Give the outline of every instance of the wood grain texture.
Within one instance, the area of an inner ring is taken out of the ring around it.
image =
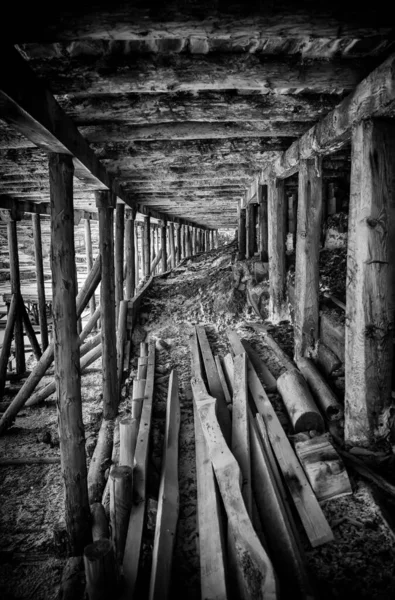
[[[252,514],[251,466],[250,457],[250,440],[248,418],[248,395],[247,372],[247,357],[245,353],[237,354],[234,358],[234,374],[232,421],[232,442],[231,446],[232,452],[238,463],[242,477],[241,489],[244,502],[248,513],[251,518]]]
[[[288,318],[288,311],[286,295],[286,270],[285,255],[286,233],[285,221],[286,209],[286,201],[284,183],[283,181],[271,178],[268,182],[268,222],[269,226],[268,233],[269,288],[269,318],[275,323]]]

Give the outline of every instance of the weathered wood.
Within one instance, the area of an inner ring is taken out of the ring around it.
[[[340,323],[333,320],[329,314],[322,312],[320,318],[320,340],[339,358],[342,363],[345,363],[345,327]]]
[[[287,369],[295,369],[296,365],[281,348],[268,332],[264,324],[258,323],[249,323],[248,325],[258,332],[262,337],[264,343],[273,351],[283,367]]]
[[[180,263],[181,259],[181,226],[177,224],[175,225],[176,233],[176,262],[177,266]]]
[[[240,468],[242,478],[241,491],[247,511],[251,519],[252,513],[251,467],[250,460],[250,444],[248,420],[248,395],[247,372],[247,357],[245,353],[237,354],[234,358],[234,373],[232,423],[232,437],[231,448]]]
[[[229,529],[235,549],[235,556],[240,598],[245,600],[255,598],[278,598],[278,586],[272,564],[260,542],[254,530],[247,512],[240,489],[241,473],[237,462],[226,443],[216,418],[215,407],[216,400],[207,394],[202,380],[193,378],[191,383],[197,410],[204,436],[228,518]]]
[[[40,346],[36,337],[36,335],[28,314],[25,307],[22,296],[20,296],[19,301],[19,307],[22,317],[23,324],[25,329],[25,331],[28,337],[36,360],[40,360],[42,354]]]
[[[276,380],[264,362],[256,351],[252,347],[247,340],[242,339],[241,344],[245,351],[255,370],[257,374],[264,386],[267,392],[272,392],[276,391],[277,387]]]
[[[323,295],[324,297],[329,299],[335,304],[341,308],[345,311],[346,311],[346,304],[340,300],[336,297],[332,295],[327,292],[324,292]]]
[[[85,247],[86,255],[87,273],[89,273],[93,266],[93,262],[92,241],[91,232],[90,219],[85,219]],[[92,317],[95,313],[96,309],[96,301],[95,294],[93,294],[90,300],[90,312]]]
[[[153,553],[149,596],[150,600],[159,599],[166,600],[169,594],[171,575],[172,558],[175,540],[179,509],[178,457],[178,451],[180,420],[180,410],[178,392],[178,380],[177,371],[172,371],[170,375],[167,402],[166,424],[161,479],[158,500],[158,506]]]
[[[40,330],[42,350],[44,351],[48,346],[48,330],[46,308],[44,278],[41,231],[41,223],[39,214],[32,214],[32,224],[34,244],[35,259],[37,286]]]
[[[258,217],[259,239],[259,252],[260,258],[262,262],[268,262],[268,194],[267,185],[258,185]]]
[[[123,289],[124,285],[124,244],[125,224],[124,220],[125,214],[125,205],[122,203],[116,203],[115,228],[115,304],[116,310],[115,319],[117,324],[118,322],[120,304],[124,297]]]
[[[135,379],[133,382],[133,392],[132,399],[131,412],[132,418],[139,420],[141,415],[142,408],[145,396],[146,379]]]
[[[84,548],[84,560],[86,579],[86,589],[89,600],[105,600],[115,592],[116,588],[116,569],[114,551],[112,542],[106,539],[102,539],[92,543]]]
[[[392,385],[395,294],[395,275],[393,266],[395,261],[395,172],[393,161],[395,150],[395,129],[392,122],[376,120],[361,123],[354,129],[352,139],[352,158],[347,273],[347,300],[345,372],[346,376],[345,409],[345,439],[347,443],[366,445],[388,437],[392,428],[391,407],[393,403],[391,396]]]
[[[97,541],[101,539],[109,539],[109,527],[103,504],[100,502],[94,502],[90,507],[92,519],[92,540],[93,542]]]
[[[143,233],[143,274],[145,278],[150,275],[151,264],[150,241],[150,219],[148,216],[144,218]]]
[[[297,361],[297,365],[308,384],[312,392],[318,406],[329,422],[343,417],[343,408],[335,395],[322,377],[312,361],[310,359],[301,357]]]
[[[343,496],[352,494],[352,488],[344,465],[340,457],[330,442],[327,434],[301,442],[295,442],[295,450],[318,500],[322,502]]]
[[[18,249],[17,226],[17,221],[11,218],[7,224],[8,244],[9,255],[10,273],[11,293],[20,298],[20,275]],[[15,348],[16,368],[16,374],[24,373],[26,369],[24,345],[22,314],[20,308],[20,301],[18,300],[14,329]]]
[[[100,289],[101,323],[103,358],[103,419],[113,419],[116,414],[118,404],[117,389],[117,368],[115,306],[114,255],[114,237],[113,217],[115,198],[111,196],[109,192],[96,191],[96,202],[99,218],[99,244],[102,261],[102,284]]]
[[[270,178],[268,181],[268,245],[269,277],[269,319],[276,323],[288,318],[289,313],[287,304],[286,293],[286,264],[285,260],[286,240],[286,229],[285,225],[286,207],[286,202],[284,182]]]
[[[319,337],[319,256],[322,214],[322,166],[320,160],[308,160],[300,162],[299,179],[296,256],[295,273],[295,295],[297,299],[294,309],[295,357],[305,356],[316,356],[316,347]]]
[[[232,403],[232,399],[228,386],[222,366],[220,357],[217,355],[215,355],[215,361],[219,377],[227,405],[228,405]]]
[[[103,418],[103,420],[99,432],[97,443],[90,463],[88,475],[88,491],[90,504],[101,501],[105,484],[105,475],[106,469],[110,466],[111,454],[113,446],[114,420],[108,420]]]
[[[127,597],[133,597],[137,576],[146,504],[146,487],[149,452],[148,453],[152,414],[152,408],[154,388],[155,360],[155,346],[153,342],[150,342],[149,349],[149,358],[146,389],[138,436],[135,453],[135,458],[136,464],[134,468],[134,498],[130,516],[126,542],[123,563],[123,570],[125,582],[125,588]]]
[[[218,414],[218,420],[227,443],[230,443],[232,430],[230,416],[227,406],[221,383],[210,346],[208,341],[206,332],[203,326],[196,326],[196,331],[198,338],[205,370],[208,384],[209,390],[212,395],[217,401],[216,409]]]
[[[6,379],[6,375],[12,340],[18,305],[18,295],[14,294],[13,293],[7,317],[7,321],[0,355],[0,399],[3,398]]]
[[[120,447],[119,464],[133,468],[134,466],[134,457],[138,431],[139,420],[136,418],[128,418],[122,420],[119,425],[120,433]]]
[[[333,372],[341,366],[341,361],[332,350],[321,341],[319,341],[317,351],[317,363],[319,367],[323,372],[326,376],[330,376]]]
[[[113,466],[110,471],[110,514],[111,536],[116,557],[119,562],[123,562],[122,561],[127,533],[127,529],[133,498],[133,469],[129,466]]]
[[[223,365],[224,365],[224,372],[229,390],[230,394],[233,395],[234,375],[234,371],[233,358],[232,356],[229,352],[226,356],[225,354]]]
[[[167,269],[167,239],[166,241],[167,233],[167,221],[164,221],[161,225],[160,230],[161,228],[161,239],[162,261],[162,272],[164,273]]]
[[[238,255],[238,259],[241,260],[245,259],[246,255],[246,208],[240,208],[239,218],[238,225],[238,249],[239,247]]]
[[[85,578],[83,560],[82,556],[74,556],[69,558],[68,558],[64,567],[58,595],[58,600],[80,600],[84,597],[85,589]]]
[[[134,294],[136,282],[135,250],[135,215],[132,213],[128,213],[128,217],[126,222],[125,235],[125,250],[126,272],[126,285],[125,296],[126,300],[130,300]]]
[[[289,417],[293,427],[296,433],[314,430],[322,432],[325,428],[323,419],[309,391],[306,381],[297,369],[293,369],[284,372],[277,380],[277,388],[281,395]]]
[[[55,375],[58,401],[58,421],[62,472],[65,489],[65,517],[70,544],[73,553],[80,554],[91,536],[88,520],[90,514],[88,497],[84,431],[82,416],[80,371],[78,367],[79,361],[79,343],[77,331],[76,287],[76,275],[74,251],[73,175],[73,166],[71,157],[67,155],[50,154],[49,159],[49,172],[51,195],[51,261],[53,300]]]
[[[168,231],[169,239],[169,248],[171,260],[171,268],[173,269],[176,265],[175,243],[174,242],[174,224],[171,220],[168,225],[169,229]]]
[[[257,233],[256,226],[256,204],[248,204],[246,211],[246,259],[250,258],[254,256],[257,247],[257,243],[256,234]]]
[[[127,316],[129,305],[128,300],[122,300],[120,304],[119,313],[117,333],[117,380],[118,402],[122,401],[121,400],[121,390],[123,374],[124,356],[125,345],[127,338]]]
[[[374,484],[389,495],[395,501],[395,486],[384,478],[373,471],[361,460],[352,454],[340,449],[338,451],[347,466],[351,468],[368,481]]]

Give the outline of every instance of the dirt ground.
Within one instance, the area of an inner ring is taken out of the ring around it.
[[[281,373],[281,364],[248,323],[259,320],[246,300],[246,292],[234,289],[232,265],[236,259],[236,246],[231,245],[186,261],[165,277],[156,278],[141,306],[139,323],[134,332],[134,349],[130,371],[122,391],[124,399],[120,408],[125,415],[129,410],[133,378],[136,374],[139,341],[156,340],[156,363],[154,405],[148,487],[148,517],[144,535],[138,598],[146,599],[154,534],[166,410],[167,384],[172,369],[177,369],[179,377],[181,413],[179,457],[180,509],[173,565],[171,597],[200,599],[194,434],[190,379],[189,339],[195,325],[205,325],[212,352],[223,356],[229,352],[225,329],[234,328],[254,347],[276,377]],[[0,597],[5,600],[22,599],[52,600],[57,596],[64,560],[56,557],[53,542],[53,527],[63,516],[63,494],[59,465],[39,465],[26,467],[0,467]],[[353,495],[329,501],[322,506],[336,539],[318,548],[311,548],[304,532],[300,531],[309,572],[314,583],[317,597],[325,600],[359,598],[384,600],[395,597],[395,536],[388,523],[391,519],[377,499],[377,492],[350,471]],[[0,456],[58,456],[55,401],[51,398],[44,406],[23,409],[12,428],[0,440]],[[82,378],[84,420],[87,430],[87,447],[92,448],[98,431],[101,394],[100,358]],[[343,259],[336,248],[336,256],[328,255],[323,266],[322,283],[332,294],[340,294],[337,263]],[[292,325],[285,322],[270,328],[272,335],[291,358],[293,351]],[[291,434],[288,418],[278,394],[271,394],[270,398],[286,431]]]

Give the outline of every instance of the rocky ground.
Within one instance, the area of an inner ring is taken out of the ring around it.
[[[259,308],[264,311],[268,281],[254,258],[247,265],[236,261],[236,245],[232,245],[186,260],[177,269],[162,277],[156,278],[141,306],[139,322],[134,332],[131,368],[122,391],[121,411],[125,415],[129,412],[133,378],[136,374],[139,342],[153,338],[156,343],[155,389],[148,488],[148,517],[145,529],[138,598],[146,597],[154,532],[166,410],[167,384],[171,369],[177,369],[180,385],[181,420],[179,454],[180,511],[173,565],[171,597],[200,598],[194,435],[190,380],[189,339],[195,325],[204,325],[214,354],[225,355],[228,351],[226,328],[234,328],[251,343],[277,378],[282,368],[276,357],[248,324],[259,319],[247,295],[258,285],[264,302]],[[316,588],[316,597],[324,600],[353,598],[388,599],[395,596],[395,538],[390,525],[391,506],[377,500],[378,492],[350,471],[353,495],[327,502],[322,507],[335,535],[335,541],[312,550],[304,534],[300,531],[309,571]],[[62,489],[58,464],[32,467],[0,467],[0,596],[8,600],[30,598],[45,600],[56,597],[64,560],[55,556],[52,538],[53,527],[62,516]],[[55,401],[50,400],[42,407],[23,410],[12,428],[0,440],[0,456],[58,456]],[[101,376],[99,360],[83,378],[83,410],[87,431],[89,455],[94,444],[99,424]],[[333,286],[339,282],[338,258],[328,255],[322,266],[322,283],[333,295],[341,291]],[[291,358],[293,351],[292,325],[285,322],[270,329],[273,336]],[[271,393],[270,398],[287,432],[291,433],[287,416],[279,396]]]

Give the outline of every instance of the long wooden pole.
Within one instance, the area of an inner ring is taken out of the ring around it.
[[[91,271],[93,264],[92,239],[91,236],[91,232],[90,219],[85,219],[85,236],[86,256],[87,274]],[[91,317],[95,313],[96,307],[96,303],[95,294],[93,294],[90,300],[90,309]]]
[[[135,211],[133,211],[128,213],[125,232],[125,250],[126,272],[126,301],[133,297],[135,289],[136,272],[135,259]]]
[[[9,311],[8,311],[6,327],[5,329],[3,343],[0,355],[0,399],[3,397],[6,379],[7,364],[9,358],[13,334],[17,312],[18,306],[18,299],[17,295],[13,294],[12,297]]]
[[[20,298],[20,276],[18,251],[17,228],[16,220],[12,219],[7,223],[10,267],[11,293]],[[17,374],[25,373],[26,369],[24,346],[22,314],[19,299],[18,302],[14,331],[15,347],[16,369]]]
[[[174,268],[176,264],[175,258],[175,254],[174,233],[174,224],[173,222],[169,222],[168,235],[169,233],[169,248],[171,260],[171,268]]]
[[[258,198],[259,206],[258,210],[259,232],[259,250],[260,258],[262,262],[268,262],[268,196],[267,185],[258,185]]]
[[[176,231],[176,262],[177,266],[180,263],[181,259],[181,227],[180,223],[175,225]]]
[[[143,272],[145,277],[149,277],[151,268],[150,237],[150,219],[149,215],[144,217],[143,234],[143,255],[144,265]]]
[[[140,267],[141,259],[139,249],[139,225],[136,221],[135,224],[135,273],[136,277],[135,284],[135,289],[138,286],[140,278]]]
[[[103,419],[111,419],[116,416],[117,408],[117,364],[116,341],[115,301],[114,258],[113,216],[115,205],[115,198],[109,191],[95,191],[99,220],[99,243],[102,260],[102,284],[100,289],[101,323],[103,358]]]
[[[167,226],[167,222],[163,221],[161,228],[161,237],[162,259],[162,273],[166,272],[167,268],[167,249],[166,242]]]
[[[121,203],[116,203],[115,232],[115,291],[116,321],[118,320],[119,309],[120,303],[123,299],[123,276],[124,254],[124,240],[125,226],[124,221],[125,205]]]
[[[275,324],[288,317],[288,311],[286,297],[286,242],[285,223],[286,209],[284,181],[271,178],[268,182],[268,237],[269,271],[269,289],[270,293],[269,304],[269,317]]]
[[[46,311],[45,289],[44,282],[44,274],[43,265],[42,246],[41,227],[40,214],[32,214],[32,223],[34,243],[36,273],[37,281],[38,304],[39,310],[39,317],[41,341],[41,345],[43,352],[48,346],[48,329]]]
[[[72,555],[81,555],[86,544],[91,541],[91,532],[89,522],[90,511],[88,498],[84,427],[82,418],[81,387],[79,367],[79,343],[77,331],[76,292],[76,275],[74,241],[73,182],[74,169],[71,155],[50,154],[49,161],[50,196],[51,200],[51,264],[53,287],[54,342],[55,359],[55,371],[58,399],[58,421],[61,457],[61,466],[64,484],[65,498],[65,518]]]
[[[238,260],[244,260],[246,256],[246,209],[240,208],[239,220],[238,225],[238,245],[239,249],[238,254]]]

